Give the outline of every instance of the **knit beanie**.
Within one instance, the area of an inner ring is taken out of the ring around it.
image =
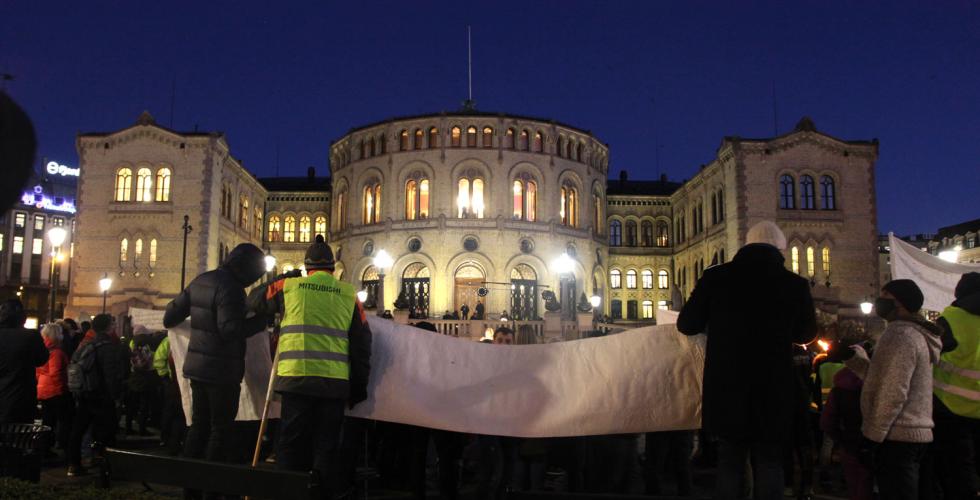
[[[914,281],[907,279],[900,279],[887,282],[882,289],[888,292],[911,313],[915,313],[920,310],[924,301],[924,297],[920,289]]]
[[[970,272],[962,275],[961,279],[956,286],[954,294],[955,299],[960,299],[971,295],[980,292],[980,273],[976,272]]]
[[[746,236],[746,244],[758,244],[756,243],[768,244],[775,247],[780,250],[785,250],[787,245],[786,238],[781,229],[772,221],[764,220],[753,225],[749,230]]]
[[[317,235],[315,242],[308,248],[305,254],[304,263],[307,269],[315,268],[316,269],[333,269],[335,262],[331,248],[324,241],[322,235]]]

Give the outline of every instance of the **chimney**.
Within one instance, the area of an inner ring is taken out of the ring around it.
[[[627,181],[628,175],[626,170],[621,170],[620,173],[619,178],[620,182],[625,184]]]
[[[309,180],[311,181],[315,179],[316,175],[315,167],[313,166],[309,166],[307,170],[307,175]]]

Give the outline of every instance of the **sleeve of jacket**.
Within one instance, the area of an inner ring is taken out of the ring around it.
[[[372,334],[360,302],[356,300],[349,335],[350,390],[349,403],[351,407],[367,398],[367,386],[369,381]]]
[[[58,381],[59,386],[65,386],[67,383],[67,370],[66,370],[68,362],[67,355],[61,350],[52,351],[51,361],[46,365],[50,368],[47,374],[52,380]]]
[[[817,331],[815,308],[812,297],[809,283],[805,280],[800,280],[801,285],[800,290],[801,297],[800,304],[801,308],[797,325],[795,325],[793,333],[794,342],[800,344],[807,344],[813,341],[816,335]]]
[[[243,289],[235,285],[222,283],[216,293],[215,302],[215,314],[218,332],[218,336],[224,341],[229,342],[249,337],[264,329],[266,325],[266,319],[264,315],[257,315],[247,318],[246,297]]]
[[[900,335],[885,335],[879,340],[862,389],[862,431],[865,437],[877,443],[884,441],[895,420],[907,403],[910,385],[916,363],[915,359],[917,350],[915,346]]]
[[[249,293],[247,301],[249,310],[268,319],[273,318],[275,314],[283,312],[283,291],[285,283],[285,279],[279,279],[274,281],[266,283],[254,289]]]
[[[677,327],[680,332],[686,335],[695,335],[706,331],[709,316],[710,288],[710,272],[706,272],[702,278],[696,285],[688,300],[683,307],[677,319]]]
[[[124,382],[126,377],[124,366],[125,349],[119,344],[111,343],[97,350],[97,361],[101,364],[102,374],[105,379],[110,397],[114,400],[118,400],[122,395]]]
[[[44,343],[42,336],[38,333],[31,333],[31,357],[33,362],[33,366],[38,367],[45,365],[48,361],[49,357],[49,352]]]
[[[173,328],[185,320],[190,314],[190,298],[187,287],[183,291],[167,305],[164,316],[163,323],[166,328]]]
[[[941,316],[937,319],[936,324],[941,329],[942,352],[944,353],[953,351],[958,347],[958,343],[955,338],[948,322],[944,317]]]

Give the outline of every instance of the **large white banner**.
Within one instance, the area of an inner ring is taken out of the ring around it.
[[[646,327],[604,337],[539,345],[494,345],[462,340],[401,325],[372,316],[369,320],[373,335],[369,398],[348,413],[355,416],[468,433],[528,437],[572,436],[691,429],[700,428],[701,390],[704,353],[704,337],[684,337],[671,325]]]
[[[948,262],[921,250],[897,237],[893,233],[889,233],[891,272],[893,279],[910,279],[916,282],[925,298],[923,308],[933,311],[941,311],[953,301],[955,287],[963,274],[970,272],[980,272],[980,265],[972,264],[961,264]]]

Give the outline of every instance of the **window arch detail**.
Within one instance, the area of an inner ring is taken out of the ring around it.
[[[116,172],[115,189],[114,201],[127,202],[131,200],[132,178],[132,171],[128,168],[121,168]]]
[[[164,167],[157,170],[156,179],[156,202],[170,202],[171,170],[168,168]]]

